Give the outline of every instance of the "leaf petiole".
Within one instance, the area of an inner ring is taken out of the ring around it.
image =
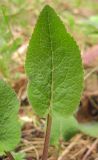
[[[42,160],[47,160],[48,154],[48,149],[49,145],[50,137],[51,130],[52,118],[50,114],[48,114],[47,119],[47,125],[45,138],[44,145],[43,153],[42,158]]]

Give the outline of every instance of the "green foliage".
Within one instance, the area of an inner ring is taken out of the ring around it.
[[[0,19],[2,22],[0,26],[0,36],[1,34],[0,43],[0,72],[4,77],[8,77],[9,75],[9,67],[12,61],[11,59],[12,55],[17,49],[21,44],[23,42],[22,38],[15,38],[15,40],[11,30],[10,20],[8,16],[8,11],[6,7],[4,6],[0,6]]]
[[[17,39],[13,40],[11,44],[5,43],[5,44],[1,46],[0,51],[0,71],[4,77],[8,77],[9,75],[10,69],[9,71],[9,66],[12,61],[11,62],[11,57],[13,53],[14,52],[15,52],[20,45],[22,41],[22,39],[20,38],[15,38]]]
[[[74,117],[72,116],[71,116],[67,118],[62,117],[58,115],[54,115],[53,118],[53,120],[51,132],[51,137],[50,142],[51,144],[56,146],[58,145],[60,140],[64,140],[66,141],[73,137],[75,134],[79,132],[79,130],[78,125]]]
[[[80,54],[79,48],[74,40],[67,32],[64,25],[60,19],[52,8],[48,6],[45,6],[45,7],[42,11],[37,22],[34,32],[30,41],[27,54],[25,68],[26,68],[26,72],[29,79],[28,91],[28,95],[31,105],[32,103],[33,108],[38,115],[42,117],[43,116],[47,115],[47,113],[51,113],[52,115],[56,113],[63,116],[68,116],[73,113],[73,112],[77,106],[80,100],[81,93],[83,86],[83,71]]]
[[[4,77],[8,77],[9,73],[8,66],[7,68],[7,63],[5,62],[3,58],[1,58],[0,61],[0,74],[1,72]]]
[[[4,81],[0,80],[0,154],[3,154],[5,150],[6,151],[11,151],[18,143],[20,139],[20,125],[18,121],[18,117],[19,103],[16,96],[15,92],[11,89],[9,85],[7,85]]]
[[[80,19],[79,23],[82,27],[82,28],[85,32],[85,33],[89,35],[90,34],[98,34],[98,16],[92,16],[87,19],[81,20]]]
[[[97,139],[98,135],[98,123],[96,122],[82,123],[78,123],[74,117],[73,116],[67,117],[69,118],[64,118],[57,115],[56,115],[54,116],[53,117],[53,121],[52,125],[51,136],[50,143],[53,145],[57,146],[59,145],[59,141],[61,140],[65,140],[66,141],[73,137],[76,133],[83,132],[83,133],[92,137],[96,137]]]
[[[74,117],[73,116],[67,117],[69,118],[64,118],[57,115],[56,114],[53,118],[53,122],[52,126],[51,135],[50,143],[53,145],[58,146],[60,140],[64,140],[66,141],[73,137],[76,133],[80,132],[84,132],[83,133],[92,137],[96,137],[97,139],[98,135],[98,123],[96,122],[82,123],[78,123]]]
[[[78,124],[78,126],[79,130],[88,135],[92,137],[94,137],[98,138],[98,122],[91,122],[83,124]]]
[[[21,153],[17,152],[19,153],[13,153],[13,156],[15,160],[25,160],[25,153]]]
[[[77,122],[73,116],[70,116],[70,117],[66,119],[66,121],[64,125],[66,125],[65,130],[64,136],[64,140],[67,141],[71,138],[77,133],[80,132],[78,128]]]
[[[98,16],[91,16],[86,22],[86,24],[91,25],[93,27],[95,27],[95,29],[98,29]]]

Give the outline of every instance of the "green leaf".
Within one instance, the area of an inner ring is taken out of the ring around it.
[[[61,117],[63,116],[54,115],[53,117],[53,121],[51,131],[51,135],[50,142],[51,144],[56,146],[58,145],[60,140],[64,140],[66,141],[73,137],[75,134],[79,132],[78,124],[77,123],[74,117],[72,116],[71,116],[67,118]]]
[[[27,54],[25,68],[26,68],[26,72],[29,79],[28,91],[28,95],[31,105],[32,103],[33,108],[35,111],[39,116],[44,116],[48,114],[46,113],[50,113],[53,115],[54,113],[58,113],[60,115],[65,116],[70,115],[74,111],[78,104],[80,100],[81,93],[83,86],[83,70],[82,65],[79,48],[73,38],[67,32],[64,25],[53,9],[49,6],[47,6],[49,5],[45,6],[41,13],[39,17],[33,34],[30,41]]]
[[[0,80],[0,154],[3,154],[5,150],[6,151],[10,151],[14,149],[18,143],[20,139],[20,125],[18,121],[18,117],[19,103],[18,101],[15,93],[4,81]]]
[[[74,117],[72,116],[71,116],[67,118],[66,118],[56,115],[53,116],[53,121],[51,130],[51,134],[50,143],[53,145],[57,146],[59,145],[59,141],[61,140],[65,140],[66,141],[73,137],[76,133],[83,132],[83,133],[92,137],[94,137],[98,138],[98,123],[96,122],[82,123],[78,123]]]
[[[13,153],[13,156],[15,160],[25,160],[25,153],[17,152],[19,153]]]
[[[78,122],[78,126],[79,130],[88,135],[92,137],[94,137],[98,138],[98,122],[88,122],[90,123],[79,124]]]

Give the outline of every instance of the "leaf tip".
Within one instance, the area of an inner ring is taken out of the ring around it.
[[[43,9],[44,10],[53,10],[53,9],[50,5],[46,4]]]

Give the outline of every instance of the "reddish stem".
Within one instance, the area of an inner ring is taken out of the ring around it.
[[[51,127],[52,121],[52,116],[51,118],[50,114],[48,114],[47,119],[47,125],[45,138],[44,145],[43,153],[42,160],[47,160],[48,156],[48,150],[50,138]]]

